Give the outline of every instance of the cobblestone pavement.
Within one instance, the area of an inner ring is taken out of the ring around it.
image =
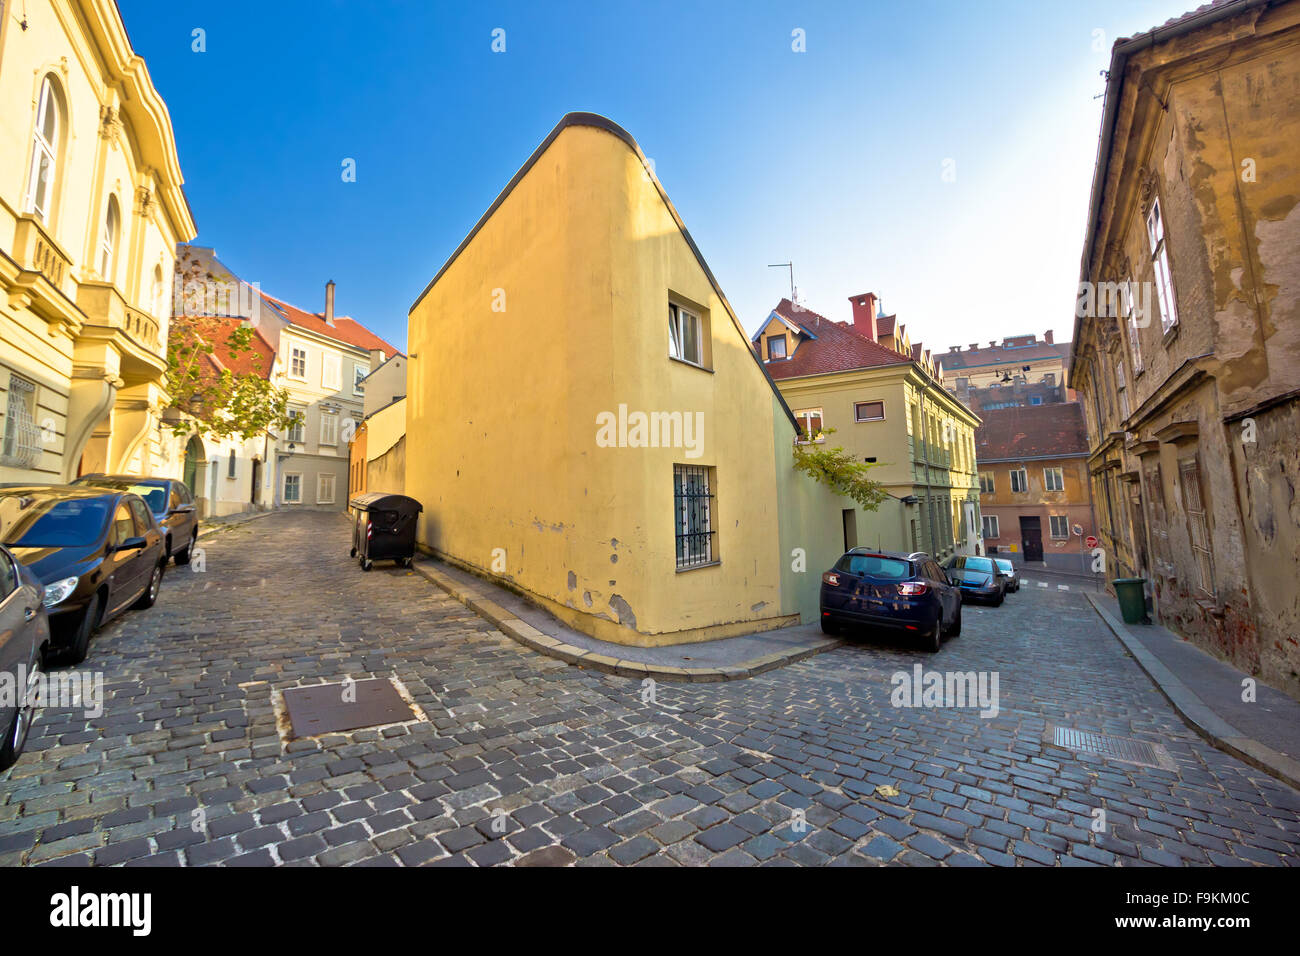
[[[709,684],[658,683],[655,702],[645,702],[640,682],[578,669],[525,650],[418,576],[386,564],[365,575],[347,556],[348,525],[341,515],[277,514],[205,540],[205,572],[171,568],[155,609],[127,614],[97,635],[85,666],[104,671],[106,705],[95,719],[82,710],[43,711],[24,757],[0,783],[0,864],[257,865],[469,865],[558,863],[644,865],[1097,865],[1295,865],[1300,858],[1300,794],[1201,741],[1186,728],[1077,593],[1027,587],[997,609],[965,608],[964,630],[933,657],[900,644],[856,643],[750,680]],[[301,684],[392,674],[427,714],[428,721],[281,744],[273,691]],[[987,720],[970,708],[894,708],[890,675],[919,663],[929,670],[998,672],[1001,712]],[[1138,738],[1165,746],[1177,769],[1157,769],[1077,754],[1043,741],[1046,724]],[[1105,811],[1103,832],[1092,830],[1098,808]]]

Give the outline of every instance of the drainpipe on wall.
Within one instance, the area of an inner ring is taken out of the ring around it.
[[[925,470],[925,481],[927,492],[926,506],[929,517],[929,533],[931,548],[931,556],[938,560],[935,535],[935,514],[930,476],[930,466],[929,459],[931,448],[928,432],[928,426],[925,400],[927,388],[923,376],[920,390],[921,400],[921,416],[923,435],[926,450],[924,458]]]

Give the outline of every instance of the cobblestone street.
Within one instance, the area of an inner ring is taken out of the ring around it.
[[[861,641],[748,680],[708,684],[658,683],[655,700],[643,702],[641,682],[571,667],[523,648],[414,573],[384,563],[365,575],[347,555],[348,521],[342,515],[277,513],[204,540],[204,572],[170,567],[156,608],[128,614],[97,634],[84,667],[105,672],[105,712],[91,719],[81,710],[43,711],[24,756],[0,784],[0,864],[485,865],[576,861],[579,865],[1111,865],[1294,865],[1300,858],[1300,794],[1202,741],[1184,725],[1075,589],[1025,587],[999,608],[966,607],[963,631],[933,656],[899,645]],[[428,721],[281,743],[273,692],[297,685],[392,675],[401,681]],[[893,707],[890,675],[919,663],[927,670],[997,672],[1001,712],[986,720],[975,709]],[[1169,771],[1078,754],[1043,740],[1048,724],[1162,743],[1177,768]],[[1105,810],[1103,833],[1092,830],[1097,809]]]

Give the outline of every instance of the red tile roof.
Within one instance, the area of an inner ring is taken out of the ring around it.
[[[764,367],[773,379],[779,379],[893,365],[910,364],[910,360],[862,335],[846,324],[832,321],[803,307],[796,311],[789,299],[783,298],[774,311],[818,337],[799,342],[791,358],[764,363]]]
[[[951,351],[943,353],[942,358],[944,367],[951,370],[992,365],[1012,365],[1023,360],[1024,362],[1056,357],[1068,362],[1071,343],[1067,342],[1051,344],[1041,340],[1032,345],[1015,348],[1009,348],[1003,345],[989,346],[973,350]]]
[[[208,371],[216,375],[224,368],[238,375],[254,373],[269,380],[275,357],[275,349],[255,325],[248,349],[234,354],[227,345],[230,334],[244,322],[241,318],[228,316],[178,316],[173,318],[170,335],[181,337],[195,336],[214,346],[211,354],[203,353],[201,360]]]
[[[892,315],[884,315],[878,316],[876,320],[877,336],[882,337],[893,335],[895,330],[896,320],[896,314]]]
[[[1082,407],[1078,402],[993,409],[986,409],[980,412],[982,423],[976,430],[975,437],[977,461],[1076,455],[1088,453],[1088,446]]]
[[[323,313],[311,313],[262,292],[262,299],[294,325],[352,346],[367,349],[382,349],[386,359],[398,354],[398,350],[353,319],[346,316],[335,316],[333,327],[326,323]]]

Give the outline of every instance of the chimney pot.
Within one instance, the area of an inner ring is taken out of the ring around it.
[[[1049,329],[1045,332],[1044,337],[1044,341],[1048,344],[1054,344],[1054,331]]]
[[[978,351],[978,343],[970,343],[969,346],[970,351]]]
[[[333,280],[329,280],[326,284],[326,295],[324,319],[327,325],[333,327],[335,324],[334,320],[335,300],[335,284]]]
[[[873,341],[877,341],[876,321],[878,313],[878,300],[876,294],[868,292],[850,297],[854,330]]]

